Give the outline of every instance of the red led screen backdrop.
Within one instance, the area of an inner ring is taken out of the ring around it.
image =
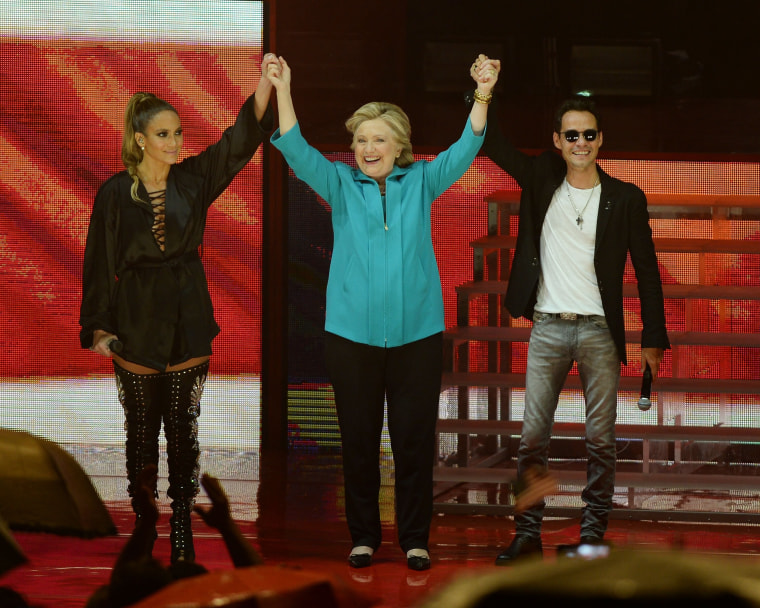
[[[65,442],[123,443],[122,414],[118,407],[109,360],[78,347],[78,321],[83,250],[94,194],[105,179],[122,169],[120,154],[124,111],[131,94],[146,90],[168,100],[179,111],[185,136],[183,155],[194,154],[217,140],[259,82],[265,3],[235,0],[136,2],[126,0],[47,2],[20,0],[2,3],[0,82],[0,273],[0,426],[19,428]],[[216,337],[200,435],[207,444],[254,446],[257,442],[260,360],[262,148],[211,209],[202,254],[221,334]]]

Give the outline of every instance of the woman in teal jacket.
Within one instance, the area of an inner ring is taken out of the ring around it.
[[[286,61],[280,57],[280,65],[271,66],[267,74],[277,91],[280,126],[271,138],[298,177],[331,205],[334,240],[326,297],[326,363],[334,391],[342,442],[347,521],[353,544],[349,560],[351,567],[368,567],[381,542],[379,447],[386,398],[388,406],[388,422],[395,467],[396,513],[399,541],[410,569],[423,570],[430,567],[428,541],[432,512],[432,469],[435,451],[435,432],[441,383],[442,336],[444,313],[441,284],[431,236],[431,203],[465,173],[480,149],[486,125],[487,108],[498,74],[492,61],[478,71],[471,65],[471,74],[479,85],[475,103],[460,139],[432,161],[414,162],[410,138],[411,129],[406,114],[394,104],[375,102],[361,106],[347,122],[358,169],[340,162],[331,162],[304,140],[298,125],[290,92],[291,71]]]

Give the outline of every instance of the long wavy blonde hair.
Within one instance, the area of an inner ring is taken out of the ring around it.
[[[131,97],[127,105],[125,113],[123,138],[121,155],[123,164],[132,178],[133,182],[130,192],[133,200],[141,201],[138,195],[139,178],[137,172],[137,167],[143,159],[144,153],[136,141],[135,133],[146,133],[147,126],[158,113],[167,110],[171,111],[178,115],[176,109],[169,103],[151,93],[138,92]]]
[[[414,161],[411,140],[411,126],[407,114],[397,105],[385,102],[370,102],[357,109],[345,123],[347,130],[353,137],[356,131],[362,123],[368,120],[381,119],[390,127],[395,139],[403,147],[399,157],[395,159],[395,164],[402,168],[411,165]],[[351,150],[355,149],[355,141],[352,141]]]

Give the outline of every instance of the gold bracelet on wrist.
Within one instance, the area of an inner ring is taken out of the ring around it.
[[[474,98],[475,102],[485,104],[490,104],[492,100],[493,95],[494,94],[490,93],[486,95],[481,93],[478,89],[474,89]]]

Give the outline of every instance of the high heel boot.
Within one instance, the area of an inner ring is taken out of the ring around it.
[[[199,491],[199,459],[198,428],[197,421],[200,411],[200,400],[210,364],[206,362],[190,369],[167,372],[163,374],[167,380],[166,388],[169,392],[168,409],[164,418],[164,427],[167,443],[168,475],[169,485],[167,494],[172,500],[172,516],[170,520],[171,563],[181,560],[194,561],[195,557],[191,524],[191,515],[196,497]]]
[[[159,455],[158,441],[160,432],[163,392],[161,374],[138,374],[128,371],[114,362],[114,367],[118,397],[124,411],[125,419],[124,427],[126,436],[125,449],[128,485],[127,489],[136,518],[136,524],[142,517],[139,505],[135,498],[139,474],[146,466],[152,464],[158,467]],[[154,528],[153,538],[158,537]]]

